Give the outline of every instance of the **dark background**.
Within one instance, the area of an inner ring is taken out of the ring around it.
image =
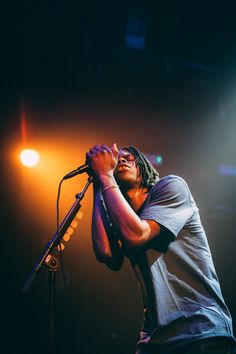
[[[236,176],[219,174],[219,165],[236,166],[236,119],[236,44],[235,13],[232,2],[226,1],[218,5],[214,2],[169,1],[164,3],[156,1],[82,2],[63,1],[13,2],[2,8],[1,55],[1,152],[2,282],[2,352],[49,353],[49,302],[48,270],[43,268],[27,293],[20,292],[22,285],[48,241],[56,230],[56,198],[59,181],[64,174],[84,163],[85,153],[92,145],[117,142],[118,146],[134,144],[150,156],[162,155],[164,163],[158,167],[161,176],[174,172],[186,179],[199,207],[226,302],[234,320],[236,316],[235,289],[235,260]],[[142,320],[142,304],[138,286],[127,260],[122,270],[114,273],[95,260],[90,239],[92,196],[90,188],[82,202],[83,217],[74,236],[65,248],[63,259],[67,282],[67,307],[65,311],[61,270],[57,273],[55,310],[57,353],[104,354],[133,353]],[[84,174],[66,182],[61,189],[61,219],[73,203],[75,194],[81,190],[87,178]],[[36,147],[41,154],[41,167],[30,170],[20,165],[17,155],[21,147]],[[144,48],[129,48],[125,39],[131,34],[143,40]],[[26,121],[26,132],[22,127],[22,121]]]

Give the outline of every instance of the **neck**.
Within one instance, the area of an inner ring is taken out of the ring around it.
[[[134,211],[137,212],[141,207],[146,199],[148,195],[148,191],[147,188],[133,188],[126,190],[124,193],[124,195],[126,199]]]

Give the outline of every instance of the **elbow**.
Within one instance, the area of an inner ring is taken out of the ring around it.
[[[145,234],[146,233],[139,233],[141,234],[135,233],[129,233],[125,235],[125,246],[126,250],[131,251],[129,250],[134,250],[139,248],[145,243],[146,243],[147,238]]]
[[[106,264],[107,267],[113,271],[119,271],[121,268],[123,264],[124,257],[123,254],[118,255],[120,256],[114,257],[110,252],[104,253],[106,252],[95,252],[96,259],[100,262]]]
[[[126,233],[123,233],[126,247],[127,250],[134,250],[139,248],[148,242],[150,238],[151,234],[151,228],[149,224],[145,221],[142,221],[142,223],[138,225],[139,226],[134,229],[126,229]]]
[[[141,220],[141,224],[140,222],[135,229],[126,229],[126,233],[122,234],[124,235],[125,242],[128,250],[133,250],[138,249],[146,244],[152,239],[159,235],[161,230],[160,229],[160,225],[154,221],[152,220]]]
[[[96,249],[94,249],[94,251],[96,258],[98,261],[103,263],[109,261],[111,258],[112,260],[112,255],[110,251],[106,250],[108,251],[101,250],[103,251]]]
[[[142,221],[138,223],[132,223],[130,227],[126,227],[128,226],[126,224],[122,231],[121,229],[121,233],[123,236],[123,240],[127,249],[134,249],[138,248],[148,241],[146,240],[148,240],[150,233],[150,228],[149,224],[145,221],[140,220]]]

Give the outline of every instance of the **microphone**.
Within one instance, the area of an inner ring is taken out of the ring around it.
[[[73,177],[79,174],[81,174],[85,173],[85,172],[89,174],[91,173],[91,169],[89,165],[89,164],[86,163],[80,166],[76,169],[70,172],[63,177],[63,179],[68,179]]]

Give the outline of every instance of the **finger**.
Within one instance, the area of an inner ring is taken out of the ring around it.
[[[112,152],[115,158],[117,157],[119,152],[117,146],[117,144],[115,143],[113,143],[112,148]]]
[[[113,143],[112,148],[113,150],[118,152],[118,148],[116,143]]]
[[[100,151],[94,148],[91,148],[89,152],[94,155],[95,154]]]
[[[110,152],[111,152],[111,149],[106,145],[104,144],[101,146],[103,150]]]
[[[102,149],[102,147],[97,145],[95,145],[93,149],[95,149],[97,151],[101,151]]]
[[[92,159],[93,155],[89,152],[87,152],[86,155],[86,160],[88,160]]]

